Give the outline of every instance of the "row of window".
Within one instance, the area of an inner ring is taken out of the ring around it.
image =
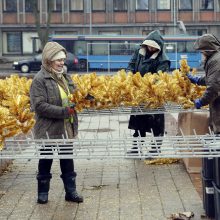
[[[139,41],[131,41],[133,42],[125,41],[113,41],[115,42],[107,41],[68,41],[62,41],[62,40],[58,42],[68,50],[78,56],[81,55],[132,55],[137,48],[139,47],[140,43]],[[182,53],[191,52],[195,52],[195,50],[193,46],[195,42],[191,41],[186,42],[182,41],[183,42],[173,43],[165,43],[164,48],[167,53],[173,53],[177,52]]]
[[[135,41],[131,42],[127,41],[118,41],[113,43],[112,41],[79,41],[81,40],[73,41],[62,41],[62,40],[58,42],[65,47],[69,51],[77,55],[87,55],[85,54],[94,55],[105,55],[110,52],[111,55],[120,55],[122,54],[127,55],[131,55],[140,43],[139,41]],[[38,50],[40,45],[38,40],[35,42],[36,44],[34,49],[34,38],[37,38],[37,32],[3,32],[3,54],[29,54],[33,53],[33,50]],[[165,48],[167,52],[194,52],[193,45],[194,42],[180,42],[176,44],[170,43],[166,43]]]
[[[193,0],[175,0],[172,2],[176,3],[179,10],[192,10],[193,8]],[[3,11],[8,12],[16,12],[17,10],[17,0],[3,0]],[[91,9],[95,11],[105,11],[106,9],[106,4],[107,0],[90,0],[91,2]],[[124,11],[128,10],[128,0],[113,0],[113,7],[114,11]],[[84,7],[84,4],[82,0],[69,0],[70,10],[71,11],[83,11]],[[157,0],[157,9],[162,10],[170,10],[171,8],[171,0]],[[214,8],[214,0],[201,0],[200,3],[200,9],[203,10],[213,10]],[[48,0],[48,6],[50,3],[50,9],[53,11],[62,11],[62,0],[54,0],[52,1]],[[136,2],[136,7],[135,5],[136,10],[149,10],[149,0],[135,0]],[[33,10],[34,5],[34,1],[30,0],[25,0],[25,11],[28,12],[32,12]]]

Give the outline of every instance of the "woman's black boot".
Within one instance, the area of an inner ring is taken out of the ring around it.
[[[37,177],[38,183],[38,197],[37,202],[41,204],[44,204],[48,202],[48,194],[50,186],[50,180],[52,177],[51,173],[50,175],[39,175],[38,173]]]
[[[66,194],[65,195],[65,200],[68,201],[79,203],[82,203],[83,201],[83,197],[77,193],[76,188],[76,174],[75,172],[71,172],[71,173],[62,174],[61,177],[63,181]]]

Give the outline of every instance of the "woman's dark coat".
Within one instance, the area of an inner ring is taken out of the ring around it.
[[[210,34],[206,34],[202,36],[201,36],[196,42],[194,46],[196,50],[205,51],[208,55],[208,56],[204,64],[205,74],[205,76],[200,78],[197,84],[200,85],[206,85],[206,89],[203,95],[200,100],[203,106],[209,104],[210,114],[210,121],[212,128],[213,129],[215,133],[220,133],[220,43],[218,39],[214,36]]]
[[[44,139],[48,137],[54,139],[54,138],[59,139],[67,136],[71,138],[77,135],[78,131],[78,120],[76,111],[73,117],[73,123],[69,123],[71,127],[65,128],[66,123],[65,119],[69,119],[70,116],[66,107],[62,106],[62,101],[60,92],[57,81],[55,79],[52,74],[52,70],[50,64],[52,57],[60,51],[66,52],[65,48],[55,42],[48,42],[45,46],[42,55],[42,65],[41,70],[37,73],[32,82],[30,90],[30,94],[31,108],[35,112],[35,116],[36,122],[34,128],[34,134],[35,138],[40,139]],[[71,95],[76,88],[71,79],[71,77],[64,72],[63,75],[67,83],[67,84],[70,93]]]

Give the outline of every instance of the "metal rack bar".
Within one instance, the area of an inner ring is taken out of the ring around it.
[[[15,137],[10,139],[6,139],[4,148],[0,153],[0,159],[17,159],[64,158],[95,159],[111,158],[142,159],[147,157],[156,158],[178,158],[201,157],[220,157],[220,137],[213,134],[210,129],[209,134],[203,135],[198,135],[195,130],[193,135],[184,135],[182,131],[179,136],[166,135],[162,137],[155,137],[151,132],[145,137],[140,137],[134,138],[131,132],[128,128],[129,115],[125,114],[121,115],[101,115],[97,116],[93,115],[90,117],[82,115],[79,116],[79,134],[77,139],[50,139],[48,135],[48,139],[34,139],[32,135],[22,137]],[[133,146],[137,147],[136,153],[128,153]],[[156,152],[151,152],[152,147],[156,149]]]
[[[96,115],[110,115],[127,114],[131,115],[150,114],[154,114],[171,113],[190,112],[206,112],[209,110],[205,108],[201,109],[193,109],[195,108],[184,109],[183,106],[172,103],[166,103],[164,106],[153,109],[151,108],[146,108],[144,105],[132,107],[127,107],[123,106],[115,107],[107,109],[108,108],[102,109],[85,109],[81,112],[78,114],[83,115],[89,115],[87,116]]]
[[[6,148],[1,152],[0,159],[25,159],[56,158],[79,158],[84,159],[101,158],[99,159],[108,158],[123,158],[140,159],[148,157],[157,158],[175,158],[198,157],[220,157],[220,137],[209,135],[194,135],[190,136],[175,136],[155,137],[149,136],[142,138],[131,138],[99,139],[48,139],[40,140],[36,139],[28,140],[6,140]],[[135,141],[137,153],[128,153],[131,149]],[[155,153],[150,152],[152,147],[157,148]],[[161,145],[157,143],[162,143]]]

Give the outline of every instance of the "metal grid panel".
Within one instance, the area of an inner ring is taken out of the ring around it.
[[[159,107],[154,109],[144,107],[144,105],[133,107],[128,107],[122,106],[106,109],[108,108],[102,109],[85,109],[81,112],[78,114],[83,115],[89,115],[87,116],[96,115],[114,115],[127,114],[132,115],[151,114],[160,114],[167,113],[194,112],[206,112],[209,110],[205,108],[201,109],[196,109],[192,108],[188,109],[184,109],[181,105],[179,105],[172,103],[166,103],[163,107]]]
[[[178,136],[173,136],[155,137],[149,133],[145,138],[133,138],[130,130],[127,129],[129,115],[119,115],[115,116],[107,115],[94,116],[90,117],[81,115],[79,118],[79,136],[75,139],[46,139],[38,140],[28,137],[20,139],[15,138],[6,140],[4,150],[0,152],[0,159],[28,159],[51,158],[68,158],[91,159],[117,158],[136,159],[143,159],[148,157],[157,158],[172,158],[207,157],[219,157],[220,153],[220,138],[211,133],[204,135],[197,135],[195,130],[194,135],[186,136],[183,133]],[[130,154],[128,153],[133,146],[137,147],[137,153]],[[156,151],[153,153],[149,151],[154,147]]]

